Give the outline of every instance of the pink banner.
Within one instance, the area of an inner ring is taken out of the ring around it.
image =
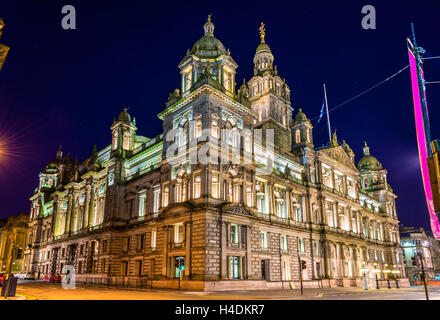
[[[437,216],[434,210],[434,206],[431,186],[429,173],[427,160],[428,154],[427,146],[421,100],[417,71],[417,67],[415,57],[410,48],[408,47],[410,64],[410,70],[412,86],[414,109],[419,156],[422,177],[430,220],[432,232],[436,239],[440,239],[440,228]],[[423,72],[422,75],[423,80]]]

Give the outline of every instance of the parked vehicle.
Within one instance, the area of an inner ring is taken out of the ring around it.
[[[24,275],[24,279],[29,280],[35,280],[35,277],[36,273],[34,272],[29,272]]]
[[[43,281],[48,282],[55,282],[60,283],[61,281],[61,276],[59,274],[55,274],[51,273],[50,274],[45,276],[43,280]]]

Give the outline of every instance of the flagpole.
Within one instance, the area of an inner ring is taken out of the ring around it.
[[[326,110],[327,120],[328,127],[329,141],[331,144],[331,131],[329,115],[328,108],[327,98],[326,91],[326,87],[324,83],[323,85],[324,89],[325,101]]]

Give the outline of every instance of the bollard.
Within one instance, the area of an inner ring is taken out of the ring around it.
[[[390,282],[389,278],[388,280],[387,278],[388,289],[391,289]]]
[[[396,288],[399,289],[400,288],[398,283],[398,279],[396,279]]]

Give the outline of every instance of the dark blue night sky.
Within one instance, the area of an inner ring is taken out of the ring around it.
[[[300,106],[311,119],[319,116],[323,98],[322,83],[326,83],[330,109],[381,81],[408,64],[406,39],[410,34],[410,23],[415,22],[418,44],[426,50],[425,56],[440,56],[440,44],[438,40],[440,1],[412,1],[407,4],[403,1],[307,1],[223,2],[205,1],[201,3],[158,1],[154,4],[146,1],[24,1],[3,0],[0,4],[0,14],[6,25],[1,42],[12,47],[0,75],[0,135],[13,138],[12,150],[16,155],[0,161],[1,218],[29,211],[29,199],[38,183],[38,173],[55,155],[58,145],[62,144],[64,153],[68,152],[82,160],[90,155],[94,143],[101,149],[111,142],[110,125],[125,105],[137,121],[139,134],[152,138],[162,131],[162,122],[155,116],[162,110],[169,93],[180,86],[179,63],[193,43],[203,35],[202,26],[211,12],[216,37],[221,40],[239,65],[236,82],[241,85],[243,78],[250,79],[253,73],[253,57],[259,41],[258,28],[262,20],[266,25],[266,42],[270,45],[281,77],[285,77],[292,91],[292,103],[296,113]],[[398,216],[404,225],[422,226],[430,229],[419,167],[409,74],[407,70],[363,96],[330,113],[332,128],[337,128],[339,140],[345,139],[360,159],[364,139],[368,142],[372,154],[380,160],[389,173],[389,182],[397,195]],[[427,94],[433,138],[440,138],[440,130],[435,124],[440,115],[440,85],[428,85]],[[61,8],[67,4],[75,5],[77,15],[77,30],[62,30],[61,25]],[[377,13],[377,30],[364,30],[361,26],[361,8],[367,4],[374,5]],[[440,59],[425,62],[426,81],[440,81]],[[327,142],[326,121],[314,122],[314,139],[317,146]]]

